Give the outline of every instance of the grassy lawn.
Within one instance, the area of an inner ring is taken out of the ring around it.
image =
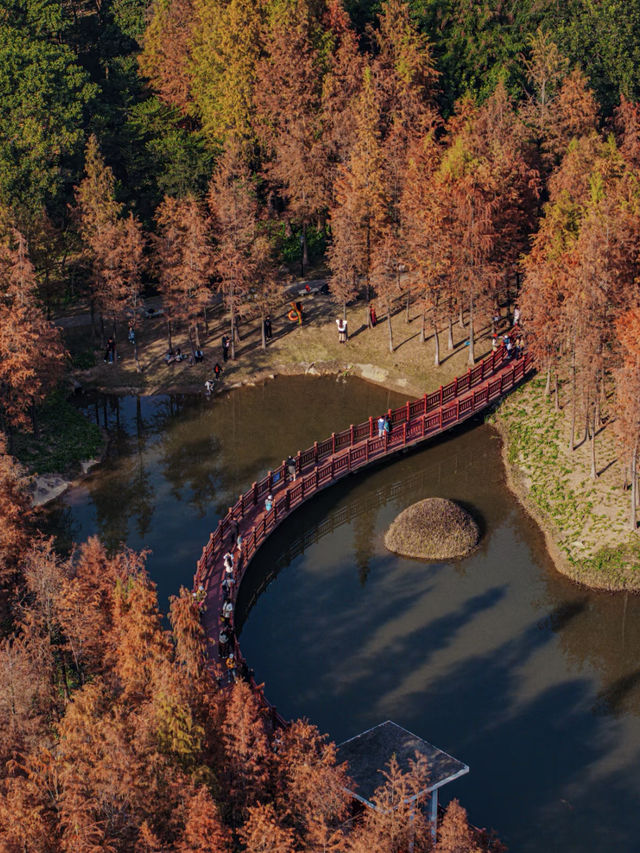
[[[532,506],[563,554],[563,571],[575,580],[593,587],[608,589],[640,589],[640,538],[628,526],[630,494],[623,486],[624,475],[609,421],[596,437],[596,445],[599,475],[595,481],[590,474],[590,444],[584,441],[571,452],[568,448],[570,422],[567,411],[556,412],[544,392],[544,377],[537,376],[504,400],[494,418],[506,438],[507,460],[515,471],[518,490]]]

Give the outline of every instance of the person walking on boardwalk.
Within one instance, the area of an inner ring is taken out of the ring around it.
[[[229,674],[233,679],[235,683],[237,680],[236,665],[235,658],[233,652],[229,654],[226,660],[226,666]]]
[[[295,481],[296,477],[296,464],[295,460],[293,456],[289,455],[286,461],[286,465],[288,477],[291,482]]]
[[[389,435],[390,437],[391,429],[391,424],[390,419],[388,415],[385,415],[384,420],[384,432],[388,439]]]
[[[224,578],[222,582],[223,597],[225,602],[231,600],[232,596],[234,583],[234,579],[233,574],[227,573]]]
[[[229,650],[230,646],[229,641],[229,635],[227,629],[222,628],[219,634],[219,641],[218,639],[219,651],[220,657],[223,659],[227,657]]]
[[[383,437],[385,430],[385,417],[381,415],[378,419],[377,421],[378,433],[378,437]]]
[[[267,513],[271,511],[273,507],[273,496],[272,494],[268,494],[265,500],[265,510]]]
[[[233,554],[229,551],[225,553],[223,559],[224,567],[227,572],[233,572],[234,565],[234,561]]]

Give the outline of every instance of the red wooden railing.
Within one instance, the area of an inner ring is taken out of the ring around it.
[[[252,485],[229,510],[210,537],[197,564],[194,586],[204,585],[206,592],[206,608],[202,617],[208,634],[217,640],[218,622],[223,598],[221,585],[224,573],[222,555],[235,541],[236,529],[242,533],[242,545],[236,562],[234,604],[238,589],[249,563],[264,540],[292,511],[317,492],[375,460],[438,435],[480,412],[533,371],[533,357],[527,353],[517,360],[509,361],[505,349],[501,347],[476,366],[438,390],[388,412],[392,430],[379,438],[376,417],[337,433],[295,456],[296,478],[288,481],[286,462]],[[263,706],[270,711],[276,724],[284,722],[264,697],[263,685],[254,685]],[[264,500],[269,493],[273,495],[273,506],[269,512],[264,511]],[[235,646],[236,659],[242,664],[243,660],[236,641]],[[219,661],[216,650],[210,657],[214,666]]]

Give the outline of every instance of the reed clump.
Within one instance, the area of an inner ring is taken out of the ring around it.
[[[384,543],[388,550],[404,556],[426,559],[444,559],[465,556],[475,548],[480,538],[480,532],[477,525],[469,513],[456,503],[450,500],[441,498],[428,498],[414,504],[402,511],[391,524],[385,535]]]

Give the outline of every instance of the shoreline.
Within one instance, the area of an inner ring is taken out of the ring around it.
[[[505,471],[505,479],[507,487],[527,514],[531,517],[539,528],[543,536],[546,548],[558,572],[576,584],[588,589],[604,592],[615,592],[624,590],[613,590],[587,584],[573,575],[575,571],[554,537],[551,520],[545,518],[540,510],[530,498],[521,471],[516,464],[511,463],[508,458],[510,444],[508,431],[505,425],[498,419],[499,405],[496,411],[497,418],[491,422],[491,426],[497,430],[501,440],[501,457]]]
[[[508,488],[542,532],[547,550],[557,571],[565,577],[584,588],[602,592],[640,592],[640,577],[638,585],[603,583],[582,567],[570,561],[557,541],[554,525],[535,504],[529,495],[527,486],[523,480],[523,473],[517,464],[509,461],[510,438],[507,426],[500,418],[500,405],[491,421],[501,437],[501,457],[504,465],[506,483]],[[280,376],[297,376],[301,375],[320,376],[340,375],[351,376],[397,393],[406,393],[409,399],[420,397],[424,392],[407,377],[395,377],[383,366],[371,364],[331,361],[279,363],[237,381],[224,384],[213,392],[213,397],[245,387],[252,387]],[[163,394],[204,394],[202,387],[193,383],[170,385],[160,384],[154,387],[143,388],[128,386],[103,387],[98,383],[90,383],[83,388],[101,393],[122,395],[131,394],[147,397]],[[107,446],[106,442],[100,458],[78,476],[70,480],[59,478],[65,482],[37,505],[43,506],[62,496],[67,490],[80,484],[103,461]]]
[[[253,387],[263,382],[272,380],[282,376],[326,376],[337,375],[352,376],[396,393],[406,393],[411,400],[422,396],[425,392],[405,377],[394,377],[386,368],[370,363],[363,363],[328,361],[281,363],[273,365],[271,369],[259,371],[249,377],[222,384],[214,389],[211,396],[215,396],[244,387]],[[143,388],[129,385],[115,386],[106,386],[90,381],[82,386],[82,390],[122,396],[129,395],[148,397],[165,394],[190,394],[205,395],[202,384],[186,383],[178,385],[162,383]]]

